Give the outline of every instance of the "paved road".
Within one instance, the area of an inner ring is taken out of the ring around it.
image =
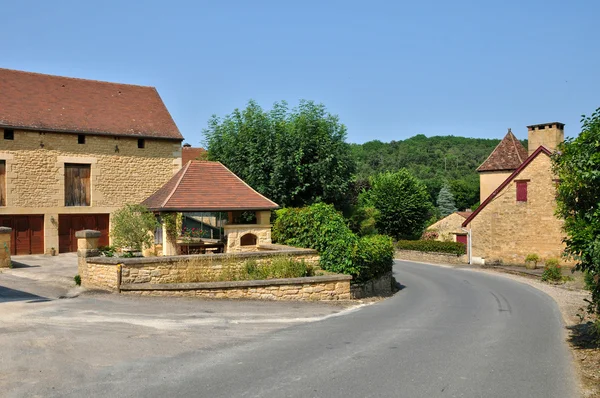
[[[559,312],[551,298],[529,286],[496,275],[398,261],[395,269],[396,277],[406,287],[392,298],[339,316],[265,333],[248,340],[182,351],[173,356],[157,355],[113,362],[110,366],[96,367],[84,372],[73,370],[73,382],[58,389],[36,385],[35,392],[41,396],[228,397],[553,397],[567,398],[576,396],[576,386]]]

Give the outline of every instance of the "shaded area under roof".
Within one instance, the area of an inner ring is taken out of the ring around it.
[[[279,208],[277,204],[257,192],[219,162],[199,161],[193,161],[189,162],[162,187],[141,203],[153,211],[176,211],[185,212],[218,211],[261,210],[269,210]]]
[[[478,172],[515,170],[528,158],[528,152],[520,142],[509,129],[506,135],[489,156],[477,169]]]
[[[133,136],[138,137],[182,140],[183,138],[171,116],[155,88],[151,87],[106,82],[33,73],[0,68],[0,126],[34,130],[106,135]]]

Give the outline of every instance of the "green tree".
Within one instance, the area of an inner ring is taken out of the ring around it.
[[[134,205],[128,204],[113,213],[111,224],[111,236],[114,246],[121,248],[127,248],[136,251],[141,251],[145,248],[151,247],[154,241],[154,237],[153,233],[158,225],[156,218],[147,208],[141,205]]]
[[[255,101],[250,101],[244,110],[237,110],[221,119],[215,116],[209,121],[208,128],[204,130],[209,159],[220,161],[252,187],[284,207],[304,205],[323,201],[342,209],[347,203],[352,186],[355,169],[355,162],[351,154],[349,145],[345,142],[346,128],[335,115],[328,113],[324,105],[302,100],[298,107],[290,111],[285,102],[275,103],[271,111],[265,112]]]
[[[564,224],[566,249],[565,253],[577,259],[576,269],[587,272],[595,276],[600,275],[600,107],[589,117],[582,116],[582,132],[576,139],[569,138],[559,147],[559,151],[552,157],[554,170],[560,181],[557,191],[557,215],[565,220]],[[600,315],[600,288],[596,277],[592,292],[592,298],[589,310]]]
[[[447,183],[440,190],[437,199],[437,206],[439,210],[440,214],[442,218],[447,216],[457,211],[457,209],[454,198]]]
[[[361,199],[364,206],[371,206],[378,210],[377,225],[377,230],[382,233],[398,239],[405,239],[418,238],[422,232],[433,208],[426,187],[406,169],[402,169],[394,173],[388,172],[377,175],[371,179],[372,188],[363,194]]]

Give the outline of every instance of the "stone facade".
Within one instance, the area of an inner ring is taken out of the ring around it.
[[[259,245],[267,245],[272,243],[271,236],[271,232],[272,226],[269,224],[231,224],[224,227],[225,234],[227,235],[227,246],[226,251],[229,253],[234,252],[257,251]],[[252,245],[242,245],[242,238],[249,233],[256,237],[256,244]]]
[[[479,172],[480,184],[480,203],[482,203],[491,195],[493,191],[497,188],[512,174],[512,170],[510,171],[491,171]]]
[[[438,264],[449,264],[456,265],[468,263],[468,257],[465,255],[460,256],[446,253],[429,252],[425,252],[409,250],[397,250],[395,253],[395,259],[409,261],[413,261]]]
[[[0,227],[0,268],[9,268],[11,265],[10,241],[11,235],[11,228]]]
[[[78,134],[73,134],[15,130],[13,140],[3,140],[0,152],[0,160],[6,160],[7,206],[0,208],[0,214],[14,215],[23,214],[44,214],[44,242],[46,254],[53,247],[58,248],[58,225],[56,221],[59,214],[89,214],[112,213],[126,203],[139,203],[167,182],[181,166],[181,145],[177,140],[145,139],[145,148],[138,148],[138,138],[85,135],[85,144],[78,144]],[[65,163],[89,164],[91,168],[91,206],[65,207],[64,167]]]
[[[555,208],[555,197],[556,193],[554,176],[551,170],[551,159],[546,153],[541,152],[501,191],[484,207],[480,211],[467,227],[472,230],[472,256],[483,258],[486,264],[494,263],[500,261],[505,264],[524,264],[524,260],[527,254],[534,253],[544,259],[549,258],[560,258],[564,247],[562,240],[564,236],[562,229],[563,221],[554,216]],[[527,181],[527,202],[516,202],[516,181]]]

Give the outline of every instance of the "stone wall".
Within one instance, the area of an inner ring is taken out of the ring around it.
[[[227,236],[227,246],[226,251],[230,253],[233,252],[256,251],[258,250],[257,246],[271,244],[271,224],[231,224],[224,227],[224,231]],[[257,245],[241,246],[241,238],[247,234],[251,234],[255,235],[257,239]]]
[[[15,130],[14,140],[3,140],[0,152],[0,159],[6,161],[7,206],[0,208],[0,214],[45,214],[45,247],[48,254],[51,247],[58,247],[58,226],[50,220],[58,218],[58,214],[83,213],[93,214],[104,213],[111,213],[126,203],[138,203],[154,192],[170,179],[181,166],[181,149],[180,142],[154,139],[146,139],[145,148],[141,149],[137,147],[137,138],[98,136],[86,135],[85,144],[78,144],[77,134],[54,133],[45,133]],[[91,164],[91,207],[64,207],[64,167],[65,163]]]
[[[512,171],[487,171],[485,172],[479,172],[480,184],[480,203],[483,203],[491,193],[503,183],[512,173]]]
[[[166,296],[212,298],[278,300],[315,301],[328,301],[347,300],[351,299],[350,288],[350,282],[351,276],[343,275],[324,276],[301,278],[278,279],[263,281],[245,281],[155,285],[156,284],[130,284],[121,286],[121,293],[152,296]]]
[[[409,261],[415,261],[428,263],[441,264],[468,264],[468,258],[465,254],[460,256],[446,253],[429,252],[425,252],[409,250],[396,250],[395,255],[395,259]]]
[[[11,228],[0,227],[0,268],[9,268],[11,265],[11,255],[10,251],[11,239]]]
[[[562,242],[564,235],[562,230],[563,222],[554,215],[556,194],[554,176],[551,170],[551,160],[546,154],[540,153],[533,161],[490,202],[480,212],[467,227],[472,229],[472,256],[484,258],[486,264],[501,262],[505,264],[524,264],[525,257],[531,253],[538,254],[542,259],[553,258],[560,259],[564,246]],[[527,202],[516,202],[516,184],[517,180],[527,180]]]
[[[358,299],[376,296],[383,296],[383,297],[392,295],[395,289],[395,284],[396,282],[392,275],[391,271],[379,277],[362,283],[352,284],[351,287],[351,297],[354,299]]]

